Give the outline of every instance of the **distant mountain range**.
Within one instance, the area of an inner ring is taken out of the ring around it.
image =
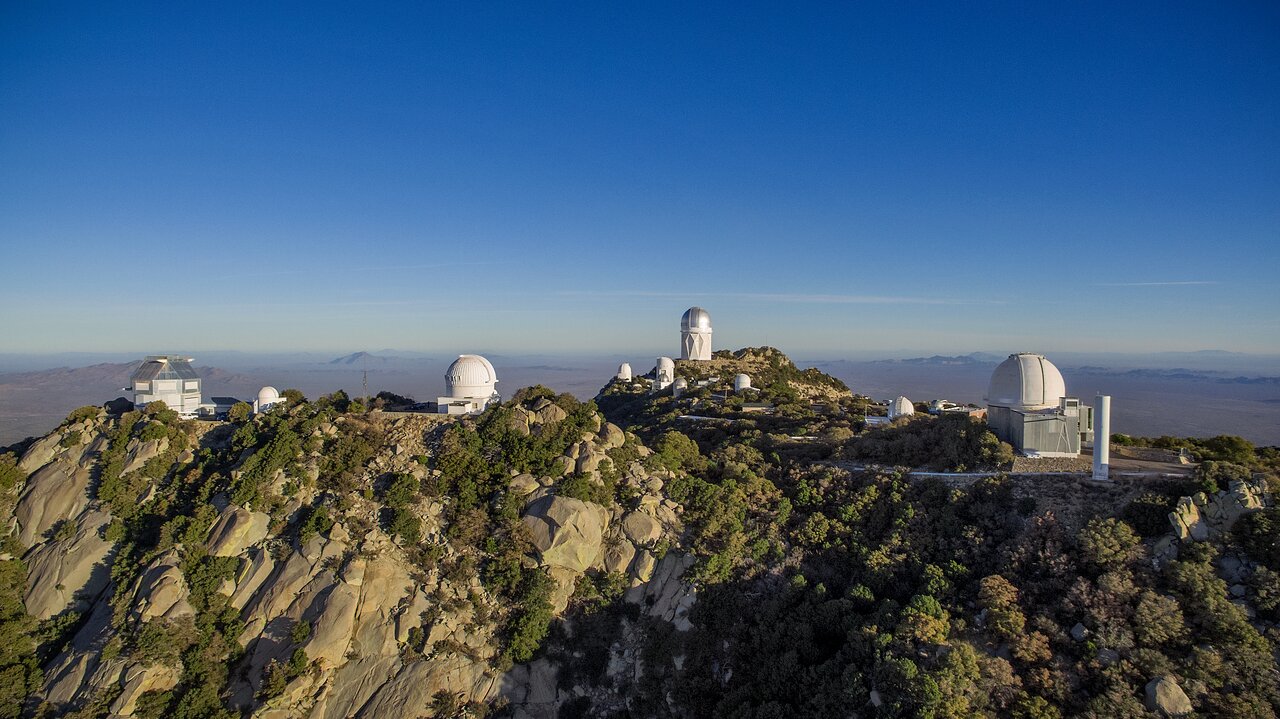
[[[925,365],[982,365],[995,364],[1004,358],[994,354],[982,352],[976,352],[965,355],[953,356],[935,355],[928,357],[921,357],[902,359],[875,360],[874,364],[896,364],[920,366]]]
[[[141,359],[135,361],[122,363],[101,363],[83,367],[61,367],[45,370],[0,374],[0,386],[12,385],[28,388],[38,388],[52,386],[66,387],[110,384],[122,389],[127,384],[133,372],[141,363]],[[220,383],[231,383],[246,379],[240,375],[218,368],[198,365],[193,367],[202,380]]]
[[[1270,376],[1251,376],[1234,375],[1226,372],[1205,371],[1184,368],[1115,370],[1097,366],[1080,366],[1067,370],[1077,373],[1106,376],[1117,376],[1144,379],[1160,379],[1190,381],[1209,381],[1224,384],[1272,385],[1280,386],[1280,377]]]
[[[430,355],[414,352],[399,352],[395,350],[382,350],[375,353],[361,351],[335,358],[326,363],[330,365],[346,366],[359,365],[384,365],[393,363],[414,362],[419,362],[432,359]]]

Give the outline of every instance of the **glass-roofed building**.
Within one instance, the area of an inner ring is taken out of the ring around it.
[[[136,407],[141,408],[152,401],[162,401],[170,408],[187,417],[196,416],[201,403],[201,379],[191,365],[193,358],[167,355],[146,356],[141,366],[131,375],[131,385],[128,389],[133,392],[133,400]]]

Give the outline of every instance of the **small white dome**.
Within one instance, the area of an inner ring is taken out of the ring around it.
[[[746,374],[737,374],[734,380],[734,392],[740,392],[751,388],[751,378]]]
[[[688,309],[681,318],[681,331],[708,332],[712,330],[710,314],[704,309],[696,306]]]
[[[915,414],[914,404],[904,396],[899,396],[890,403],[888,410],[888,416],[891,420],[899,417],[910,416]]]
[[[628,381],[632,379],[632,369],[629,363],[622,363],[619,367],[616,377],[618,380]]]
[[[688,382],[685,378],[681,377],[674,380],[674,386],[678,388],[688,388]]]
[[[1042,355],[1031,353],[1016,353],[1009,356],[993,372],[986,398],[988,405],[1025,410],[1039,410],[1058,406],[1061,398],[1066,395],[1065,381],[1056,366]]]
[[[260,407],[275,403],[280,400],[280,394],[277,389],[271,386],[265,386],[258,391],[257,402]]]
[[[494,393],[498,380],[493,366],[484,356],[463,354],[450,365],[446,373],[446,395],[450,397],[465,398],[490,398]]]

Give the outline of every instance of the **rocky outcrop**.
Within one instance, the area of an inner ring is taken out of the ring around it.
[[[1145,687],[1146,701],[1146,708],[1164,717],[1182,717],[1191,715],[1194,710],[1189,699],[1183,690],[1172,677],[1163,676],[1152,679]]]
[[[646,582],[629,590],[625,596],[626,600],[645,607],[648,614],[671,622],[679,631],[686,631],[692,627],[688,617],[690,611],[696,602],[696,589],[683,578],[684,573],[694,565],[694,557],[685,554],[670,553],[655,563]]]
[[[110,514],[91,508],[69,522],[73,523],[66,535],[41,545],[27,554],[27,587],[24,598],[28,613],[39,619],[46,619],[67,610],[85,611],[109,583],[109,568],[107,561],[112,545],[103,538],[104,529],[111,520]]]
[[[14,512],[18,527],[18,539],[27,548],[42,540],[47,532],[55,526],[80,514],[90,503],[88,492],[96,454],[92,446],[80,452],[63,454],[55,460],[44,463],[30,475],[22,489]],[[23,458],[31,457],[38,447],[33,446]]]
[[[226,508],[211,528],[207,544],[209,554],[222,557],[239,556],[249,547],[261,542],[267,535],[271,516],[261,512],[253,512],[238,506],[232,505]]]
[[[509,702],[515,716],[555,716],[566,701],[584,696],[581,688],[558,688],[558,666],[547,658],[498,673],[503,628],[512,611],[481,584],[468,548],[454,546],[442,529],[448,498],[418,497],[415,507],[430,554],[385,534],[378,502],[355,493],[340,508],[330,503],[333,526],[299,546],[293,516],[316,500],[317,488],[307,482],[272,509],[290,530],[274,536],[271,516],[215,498],[216,513],[204,535],[171,535],[178,542],[133,571],[128,586],[110,586],[111,544],[104,539],[111,516],[89,496],[98,454],[106,447],[101,434],[69,445],[45,441],[30,461],[40,464],[22,489],[19,527],[32,541],[26,599],[32,612],[43,619],[71,608],[89,615],[66,651],[48,664],[39,697],[61,714],[108,695],[111,716],[132,716],[143,694],[171,690],[183,679],[182,666],[147,666],[133,658],[123,632],[134,632],[151,622],[189,622],[195,611],[186,572],[205,555],[237,560],[210,565],[235,571],[212,586],[240,614],[242,655],[232,672],[225,700],[247,716],[270,718],[419,717],[441,691],[469,700]],[[615,469],[641,500],[632,511],[556,495],[559,477],[512,473],[507,486],[519,503],[534,546],[524,565],[540,564],[555,582],[549,601],[554,615],[563,614],[585,571],[600,570],[627,575],[628,598],[649,615],[668,619],[684,629],[695,595],[683,576],[693,560],[660,548],[678,543],[679,509],[661,494],[666,475],[652,476],[639,462]],[[415,458],[429,451],[439,420],[401,417],[369,420],[340,417],[313,431],[315,440],[337,436],[350,421],[382,422],[383,448],[362,467],[371,484],[394,472],[424,479],[438,472]],[[558,460],[557,475],[580,471],[593,483],[613,469],[609,451],[629,443],[623,430],[596,418]],[[566,418],[564,409],[541,398],[512,413],[533,434]],[[268,698],[259,694],[271,663],[286,664],[301,649],[308,665]],[[134,471],[170,451],[165,441],[129,441],[123,463]],[[639,679],[639,628],[636,641],[617,649],[618,682]],[[309,449],[297,458],[298,477],[319,480],[320,449]],[[264,497],[279,491],[283,473],[263,481]],[[113,612],[112,596],[125,596],[128,612]],[[210,442],[228,442],[226,431]]]
[[[153,561],[140,577],[131,605],[134,619],[144,622],[157,618],[172,619],[194,615],[194,610],[188,601],[190,593],[183,574],[179,566],[180,558],[175,551],[171,551]]]
[[[125,475],[140,469],[150,460],[163,454],[169,448],[169,440],[166,436],[154,440],[142,441],[136,438],[130,440],[126,446],[126,454],[121,474]]]
[[[1201,492],[1189,497],[1181,497],[1169,517],[1175,536],[1182,541],[1204,541],[1214,534],[1228,531],[1242,515],[1265,507],[1266,497],[1265,485],[1259,480],[1241,481],[1231,481],[1227,490],[1221,490],[1212,495]]]
[[[582,572],[596,564],[601,558],[603,534],[609,522],[609,514],[604,507],[572,498],[548,495],[534,501],[526,508],[524,522],[529,528],[541,562],[547,565]]]
[[[110,711],[113,716],[126,717],[135,714],[138,700],[147,692],[161,692],[170,690],[177,685],[180,675],[177,668],[160,665],[144,666],[136,663],[122,673],[121,682],[121,693],[111,705]]]

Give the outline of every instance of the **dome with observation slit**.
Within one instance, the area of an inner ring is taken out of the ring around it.
[[[1062,397],[1066,396],[1065,380],[1056,366],[1042,355],[1033,353],[1016,353],[1010,355],[993,372],[986,397],[987,405],[1030,411],[1052,408],[1058,406]]]

